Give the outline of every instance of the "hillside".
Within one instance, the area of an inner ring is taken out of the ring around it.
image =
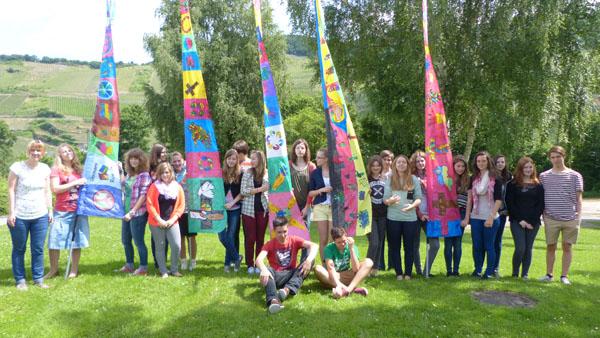
[[[14,150],[14,154],[22,154],[26,143],[34,137],[40,137],[52,146],[65,141],[85,148],[87,141],[87,132],[90,127],[95,107],[99,70],[83,65],[69,65],[16,61],[0,61],[0,120],[6,121],[19,137]],[[155,84],[157,80],[150,65],[128,65],[117,69],[117,78],[121,107],[130,104],[143,104],[145,99],[142,90],[144,84],[149,82]],[[319,87],[311,82],[312,70],[308,68],[308,58],[289,55],[287,72],[292,91],[303,94],[314,95],[319,93]]]

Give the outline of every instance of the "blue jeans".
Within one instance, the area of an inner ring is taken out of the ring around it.
[[[462,237],[464,233],[464,227],[461,227],[461,235],[453,237],[444,237],[444,254],[447,272],[450,273],[459,273],[459,268],[462,255]],[[461,220],[465,219],[465,213],[466,211],[462,208],[459,209]]]
[[[493,222],[492,227],[484,227],[485,220],[475,219],[470,219],[473,249],[473,253],[475,272],[479,274],[482,272],[484,258],[487,253],[487,264],[484,276],[491,276],[494,272],[494,265],[496,257],[496,253],[494,247],[495,240],[499,226],[499,220],[497,217]]]
[[[235,244],[235,237],[239,230],[240,225],[241,213],[241,208],[234,210],[227,210],[227,228],[219,233],[219,239],[224,247],[226,251],[225,256],[225,260],[224,265],[228,266],[231,264],[236,263],[239,259],[239,253],[236,249]]]
[[[31,251],[31,266],[33,281],[36,283],[42,283],[44,274],[44,244],[48,226],[48,214],[39,218],[28,220],[17,218],[14,227],[8,226],[12,241],[12,269],[16,284],[25,283],[25,272],[24,259],[28,236],[31,235],[30,249]]]
[[[391,261],[387,264],[395,269],[396,276],[405,275],[411,276],[412,272],[412,268],[414,261],[414,239],[419,229],[418,221],[395,221],[388,219],[386,228],[387,232],[388,245],[388,249],[391,256]],[[402,245],[404,246],[404,272],[402,266],[400,250]]]
[[[496,257],[494,263],[494,271],[498,271],[499,269],[499,264],[501,256],[502,245],[502,241],[503,233],[504,231],[507,218],[507,215],[500,215],[498,218],[499,222],[499,226],[497,234],[494,243],[494,248],[496,255]]]
[[[124,247],[126,259],[126,265],[133,269],[134,263],[134,251],[132,243],[132,239],[136,246],[140,257],[140,268],[147,268],[148,262],[148,251],[144,241],[146,222],[147,224],[148,214],[144,213],[143,215],[132,218],[130,221],[122,221],[122,242]]]

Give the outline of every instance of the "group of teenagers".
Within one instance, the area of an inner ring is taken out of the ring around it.
[[[330,178],[327,149],[319,149],[313,164],[308,142],[300,138],[293,143],[290,153],[290,172],[294,196],[306,222],[317,224],[318,244],[287,233],[288,221],[284,216],[271,220],[274,237],[265,244],[264,239],[269,224],[268,199],[269,183],[264,152],[257,150],[250,152],[248,144],[242,140],[236,142],[225,154],[222,166],[227,217],[227,226],[218,236],[225,249],[224,273],[238,272],[244,260],[249,274],[257,274],[266,291],[266,305],[271,314],[280,311],[286,298],[297,293],[311,270],[322,284],[331,289],[334,299],[354,294],[368,295],[367,289],[358,285],[369,276],[375,277],[379,270],[385,270],[385,240],[387,236],[388,269],[394,269],[397,280],[411,280],[414,266],[416,274],[432,277],[431,269],[440,246],[439,238],[427,237],[426,259],[422,267],[420,255],[421,231],[426,235],[428,219],[426,163],[424,151],[417,151],[409,157],[386,150],[368,159],[367,168],[372,206],[372,228],[369,234],[366,258],[361,261],[354,239],[332,222]],[[508,215],[515,246],[512,261],[512,276],[527,279],[532,257],[533,242],[544,219],[547,248],[547,273],[541,280],[552,281],[557,244],[561,232],[563,252],[561,282],[567,285],[573,245],[577,240],[581,216],[583,180],[580,174],[565,166],[565,149],[554,145],[547,153],[553,167],[538,176],[532,158],[522,156],[511,175],[504,155],[492,157],[486,152],[476,153],[472,167],[463,156],[456,155],[453,160],[462,234],[468,224],[471,230],[474,266],[472,276],[484,279],[498,276],[503,234]],[[82,176],[82,166],[72,146],[65,144],[58,145],[52,168],[41,162],[46,150],[42,141],[31,141],[27,148],[27,159],[12,164],[9,175],[9,213],[7,221],[12,241],[12,269],[17,289],[27,290],[24,259],[28,237],[31,237],[31,267],[34,286],[48,288],[43,280],[59,275],[58,261],[61,249],[72,249],[72,264],[67,277],[77,278],[81,249],[89,246],[90,231],[87,216],[76,215],[79,188],[87,182]],[[126,151],[121,170],[124,212],[121,235],[126,262],[117,272],[143,276],[148,274],[148,251],[144,240],[146,225],[150,228],[154,265],[162,278],[183,276],[180,270],[193,270],[196,265],[196,234],[190,231],[188,224],[186,162],[180,152],[168,153],[166,147],[156,143],[148,155],[140,148]],[[447,276],[459,276],[462,235],[443,238]],[[44,276],[44,251],[47,235],[50,269]],[[244,231],[244,255],[239,252],[239,229]],[[139,265],[135,267],[134,244],[139,254]],[[317,253],[323,265],[314,265]],[[169,268],[167,264],[168,246],[171,250]],[[404,254],[404,266],[401,257],[401,247]]]

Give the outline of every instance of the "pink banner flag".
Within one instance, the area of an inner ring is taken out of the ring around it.
[[[423,10],[423,26],[425,57],[425,140],[427,187],[427,202],[430,220],[427,226],[427,237],[452,237],[461,235],[460,218],[459,210],[456,201],[457,199],[452,155],[446,123],[446,117],[437,79],[429,49],[428,36],[428,9],[427,0],[423,0],[422,4]]]

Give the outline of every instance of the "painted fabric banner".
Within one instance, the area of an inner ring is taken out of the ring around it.
[[[189,193],[186,202],[189,210],[188,219],[190,232],[218,233],[225,229],[227,222],[225,208],[224,181],[223,183],[221,165],[213,123],[208,104],[201,68],[201,64],[194,37],[189,7],[189,0],[180,0],[182,59],[184,122],[185,146],[187,169],[186,181]]]
[[[318,52],[320,67],[324,108],[326,121],[327,141],[329,151],[328,158],[330,173],[330,181],[333,189],[332,198],[333,225],[346,227],[349,236],[368,234],[371,230],[371,205],[368,180],[358,142],[347,108],[345,100],[325,37],[325,24],[320,0],[315,0],[316,25]]]
[[[111,24],[111,2],[107,0],[107,25],[105,31],[105,39],[103,49],[96,108],[93,120],[84,168],[82,175],[88,182],[80,188],[77,214],[82,215],[116,218],[123,218],[123,206],[119,168],[118,163],[120,123],[119,97],[117,88],[116,69],[113,52]]]
[[[290,234],[310,240],[310,235],[294,196],[292,188],[285,133],[273,76],[264,43],[262,33],[261,0],[253,0],[256,25],[256,33],[258,44],[261,79],[263,92],[264,112],[265,139],[269,184],[269,224],[271,231],[271,238],[274,238],[272,222],[277,216],[286,216],[289,221],[288,229]]]
[[[423,0],[423,24],[425,59],[425,138],[427,189],[427,202],[430,220],[427,225],[427,237],[452,237],[461,235],[461,220],[457,203],[456,187],[454,183],[454,173],[452,153],[446,123],[446,117],[437,79],[429,49],[428,36],[428,13],[427,0]]]

